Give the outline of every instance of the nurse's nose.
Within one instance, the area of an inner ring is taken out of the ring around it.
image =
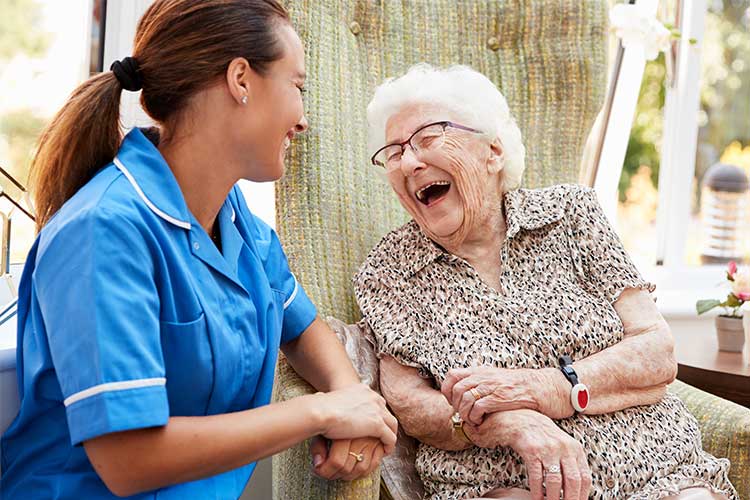
[[[426,168],[426,164],[420,160],[410,144],[404,145],[404,149],[400,163],[400,168],[404,176],[413,176],[420,170]]]
[[[308,128],[308,122],[305,116],[303,115],[298,123],[296,124],[294,129],[296,133],[300,133],[305,132]]]

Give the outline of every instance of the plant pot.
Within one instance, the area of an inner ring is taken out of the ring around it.
[[[743,322],[742,318],[731,317],[727,316],[719,316],[715,318],[716,329],[719,351],[738,352],[742,352],[745,340],[745,334],[743,328]]]
[[[745,339],[749,346],[750,344],[750,311],[746,311],[743,316],[743,324],[745,335]]]

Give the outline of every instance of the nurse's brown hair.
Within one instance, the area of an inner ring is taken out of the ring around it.
[[[270,63],[283,57],[283,50],[277,38],[276,29],[279,22],[289,22],[288,14],[277,0],[155,0],[138,23],[132,56],[137,62],[139,79],[142,84],[141,104],[147,114],[157,122],[168,126],[179,118],[192,95],[209,86],[225,73],[230,61],[243,56],[257,73],[264,74]],[[110,70],[91,78],[78,87],[42,133],[31,168],[30,187],[33,196],[38,230],[102,167],[113,160],[122,140],[119,108],[122,85]]]

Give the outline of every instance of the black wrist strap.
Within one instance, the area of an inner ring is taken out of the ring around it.
[[[571,384],[572,386],[576,386],[579,382],[577,374],[574,369],[572,365],[573,361],[571,357],[567,355],[559,357],[560,369],[566,378]]]

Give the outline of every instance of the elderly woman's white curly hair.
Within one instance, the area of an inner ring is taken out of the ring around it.
[[[503,182],[505,191],[520,187],[525,164],[525,151],[520,130],[511,114],[505,98],[493,83],[485,76],[467,66],[457,65],[444,69],[436,68],[424,62],[413,66],[401,77],[388,79],[377,88],[367,108],[369,131],[368,142],[370,155],[385,144],[385,129],[387,120],[405,106],[417,103],[435,104],[457,113],[464,125],[470,126],[500,139],[504,150],[505,164]]]

